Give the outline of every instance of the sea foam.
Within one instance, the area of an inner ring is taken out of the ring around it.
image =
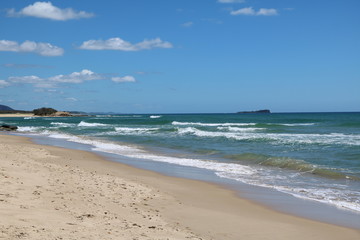
[[[90,123],[82,121],[77,125],[80,127],[102,127],[107,126],[107,124],[97,123]]]
[[[300,187],[289,185],[287,186],[280,183],[289,181],[289,178],[302,177],[300,173],[295,176],[289,176],[289,174],[279,174],[272,170],[266,169],[261,166],[248,166],[237,163],[221,162],[212,161],[205,159],[189,158],[185,158],[155,154],[141,149],[134,146],[124,145],[106,141],[94,139],[56,132],[43,131],[39,132],[40,128],[32,127],[21,127],[20,131],[36,131],[51,138],[62,139],[67,141],[89,145],[92,150],[101,152],[110,153],[135,159],[139,159],[174,164],[182,166],[193,167],[213,171],[217,176],[253,185],[276,189],[277,190],[300,198],[309,199],[333,205],[338,207],[355,211],[360,211],[360,204],[357,199],[360,193],[350,192],[347,195],[352,199],[343,199],[343,193],[345,190],[338,186],[339,191],[333,188],[326,192],[319,188],[308,187],[304,186]],[[180,131],[207,135],[211,134],[221,136],[219,133],[212,133],[189,127],[180,129]],[[132,131],[145,130],[140,128],[128,130],[132,128],[119,128],[116,130],[127,131]]]
[[[37,127],[27,126],[19,126],[17,130],[17,131],[22,132],[36,132],[44,128],[41,127]]]
[[[74,127],[77,125],[75,124],[60,122],[52,122],[49,124],[54,125],[60,127]]]
[[[200,137],[207,137],[212,138],[221,137],[230,139],[241,140],[254,140],[254,139],[272,142],[274,144],[291,144],[295,143],[308,144],[336,144],[349,145],[360,146],[360,135],[356,134],[344,134],[340,133],[320,134],[299,134],[277,133],[273,133],[255,132],[263,129],[259,128],[256,128],[245,130],[246,128],[243,130],[239,128],[232,128],[233,132],[215,131],[206,131],[198,129],[194,127],[183,127],[177,129],[180,135],[189,134],[194,135]],[[225,128],[217,128],[220,130],[225,130]]]
[[[178,125],[182,126],[186,125],[193,126],[207,126],[211,127],[224,126],[252,126],[257,124],[255,123],[210,123],[192,122],[182,122],[174,121],[173,120],[172,125]]]
[[[217,127],[218,130],[226,131],[231,132],[250,132],[264,130],[263,128],[247,128],[231,127]]]
[[[156,131],[161,129],[159,128],[136,128],[120,127],[115,127],[116,132],[122,134],[139,134],[150,133]]]
[[[284,174],[275,174],[271,171],[258,167],[253,166],[251,167],[240,164],[211,161],[204,159],[183,158],[170,156],[165,156],[151,153],[133,146],[122,145],[110,142],[84,138],[65,134],[58,134],[54,133],[47,136],[54,138],[63,139],[68,141],[85,144],[92,146],[92,150],[102,152],[110,153],[132,158],[168,163],[183,166],[192,167],[214,171],[217,176],[234,180],[253,185],[269,188],[273,188],[279,191],[301,198],[313,200],[333,205],[338,207],[355,211],[360,211],[360,203],[357,199],[360,195],[359,193],[349,193],[348,196],[353,196],[354,199],[348,199],[346,200],[339,198],[343,192],[332,189],[326,190],[322,189],[318,189],[290,186],[285,186],[282,184],[273,184],[274,181],[287,181],[289,177]]]

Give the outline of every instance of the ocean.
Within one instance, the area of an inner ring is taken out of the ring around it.
[[[269,114],[161,114],[155,115],[139,114],[101,115],[81,117],[56,117],[0,118],[0,122],[19,126],[19,133],[39,135],[54,139],[61,139],[68,142],[86,144],[94,151],[119,155],[131,161],[142,161],[148,164],[162,162],[173,166],[173,172],[179,166],[209,171],[214,177],[271,189],[300,198],[328,204],[344,210],[360,213],[360,113],[273,113]]]

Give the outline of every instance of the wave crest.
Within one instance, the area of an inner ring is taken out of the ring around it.
[[[101,127],[108,126],[107,124],[97,123],[90,123],[82,121],[76,126],[83,127]]]
[[[255,123],[210,123],[192,122],[182,122],[174,121],[173,120],[172,125],[176,125],[185,126],[185,125],[192,126],[208,126],[212,127],[223,126],[252,126],[257,124]]]

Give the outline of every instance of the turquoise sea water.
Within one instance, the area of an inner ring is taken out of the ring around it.
[[[323,202],[344,209],[360,213],[360,113],[273,113],[271,114],[216,114],[154,115],[100,115],[88,117],[30,118],[0,118],[0,122],[19,126],[20,132],[44,135],[53,138],[90,145],[93,150],[110,153],[150,162],[163,162],[178,165],[210,170],[219,177],[253,185],[274,189],[301,198]]]

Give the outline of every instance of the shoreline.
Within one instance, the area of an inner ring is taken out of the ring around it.
[[[110,153],[99,149],[93,149],[93,144],[79,142],[39,135],[25,134],[20,134],[20,136],[30,137],[33,142],[42,145],[56,146],[63,148],[76,149],[94,153],[108,160],[126,165],[135,168],[157,173],[161,175],[183,179],[187,179],[214,184],[223,188],[230,190],[239,197],[264,206],[278,212],[303,218],[330,224],[360,230],[359,213],[345,208],[339,208],[333,205],[319,201],[298,197],[291,194],[268,188],[244,183],[231,179],[219,177],[214,172],[204,169],[195,167],[183,166],[175,164],[170,164],[166,162],[153,161],[150,155],[149,159],[136,158],[128,157],[114,153]],[[154,154],[164,154],[168,156],[166,152],[156,150],[153,153],[151,149],[146,149]]]
[[[4,117],[8,118],[15,117],[38,117],[36,116],[32,113],[0,113],[0,118]]]
[[[70,207],[62,207],[57,210],[43,209],[41,205],[32,207],[20,208],[31,203],[25,201],[35,197],[38,200],[45,201],[51,199],[55,201],[59,199],[58,193],[63,184],[52,183],[47,186],[34,185],[31,192],[25,193],[28,189],[19,190],[18,206],[6,199],[6,195],[0,195],[5,200],[0,202],[2,216],[0,222],[3,235],[21,231],[31,239],[53,235],[70,236],[74,228],[84,228],[87,232],[89,227],[97,225],[100,218],[97,213],[106,208],[110,208],[114,211],[113,220],[108,216],[101,215],[109,225],[92,230],[94,239],[105,232],[100,232],[107,226],[116,225],[106,228],[113,230],[121,226],[125,229],[117,235],[126,238],[123,234],[128,233],[133,236],[138,234],[140,239],[165,239],[170,236],[174,239],[183,239],[187,237],[191,239],[259,239],[269,238],[276,239],[313,239],[359,239],[360,231],[306,219],[278,212],[236,196],[234,192],[213,184],[199,181],[166,176],[145,170],[139,169],[105,159],[93,153],[77,150],[41,145],[30,142],[28,138],[4,134],[0,134],[0,148],[17,149],[25,156],[25,160],[20,160],[19,152],[9,153],[9,159],[16,159],[22,162],[16,170],[11,172],[11,164],[4,166],[2,161],[1,174],[8,177],[3,180],[8,184],[2,184],[7,191],[9,185],[14,189],[24,187],[11,181],[15,177],[21,179],[23,174],[29,175],[23,165],[41,165],[39,169],[31,168],[39,174],[46,175],[46,166],[56,173],[60,183],[80,176],[88,181],[80,182],[84,190],[78,191],[78,182],[72,182],[65,184],[70,195],[63,195],[63,204]],[[73,201],[80,196],[93,194],[97,191],[89,192],[97,184],[103,186],[100,190],[102,195],[83,199],[92,202],[90,215],[73,214],[74,209],[83,209],[81,201]],[[138,187],[143,194],[136,197],[136,190],[130,193],[121,188],[110,189],[105,187],[112,181],[121,181],[125,185]],[[76,225],[62,224],[62,229],[58,226],[49,226],[45,219],[67,218],[74,220]],[[31,231],[31,225],[35,218],[41,215],[42,219],[37,219],[39,226],[45,226],[45,235]],[[127,204],[114,203],[119,196],[125,200],[129,194]],[[125,224],[125,219],[136,219],[136,225]],[[19,217],[31,210],[37,213]],[[47,195],[43,197],[43,191],[38,189],[47,189]],[[105,196],[112,196],[110,203]],[[50,200],[49,207],[56,207]],[[82,236],[79,232],[71,236]],[[14,194],[10,192],[10,196],[14,199]],[[70,211],[73,215],[66,215]],[[118,222],[121,216],[122,222]],[[146,234],[147,238],[140,234]],[[121,215],[127,213],[126,217]],[[161,227],[156,224],[161,223]],[[7,205],[11,204],[12,208]]]

